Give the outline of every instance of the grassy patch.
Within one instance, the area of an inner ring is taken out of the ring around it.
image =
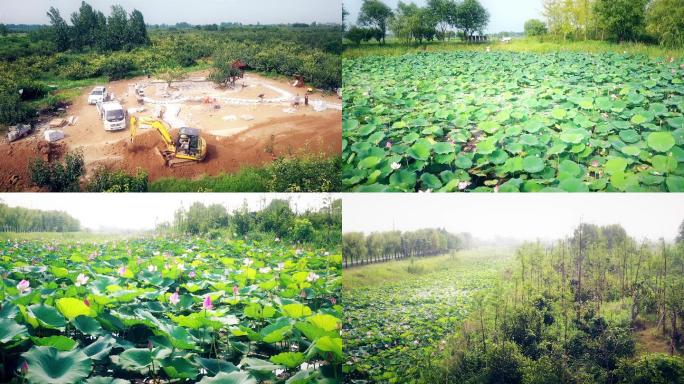
[[[272,163],[260,168],[252,167],[246,167],[235,173],[215,176],[204,176],[196,180],[169,178],[160,179],[151,183],[149,189],[153,192],[276,192],[336,192],[341,190],[340,172],[341,168],[341,157],[325,158],[321,156],[311,156],[303,158],[278,159]]]
[[[627,52],[632,55],[644,55],[650,57],[656,57],[680,59],[684,58],[684,49],[668,49],[660,46],[637,43],[628,43],[616,44],[603,41],[576,41],[572,42],[550,41],[544,41],[533,38],[525,38],[523,39],[515,39],[510,43],[493,42],[478,44],[468,44],[456,40],[448,42],[431,42],[418,45],[414,44],[408,45],[402,43],[395,39],[390,39],[387,44],[383,46],[373,43],[362,44],[358,47],[349,46],[343,54],[343,58],[352,58],[366,56],[394,56],[419,52],[472,51],[484,51],[488,47],[494,50],[521,52],[550,53],[555,52],[573,52],[596,53],[610,52],[621,53]]]
[[[81,231],[79,232],[0,232],[0,241],[40,241],[63,242],[72,242],[76,241],[81,242],[103,242],[115,240],[141,237],[140,233],[134,234],[110,234]]]
[[[350,268],[345,270],[343,285],[345,289],[372,287],[398,282],[412,278],[417,275],[411,271],[420,270],[420,276],[427,276],[433,273],[461,267],[466,264],[480,261],[484,259],[495,260],[506,258],[511,254],[508,249],[498,248],[477,248],[479,249],[466,250],[438,256],[414,259],[415,260],[405,259]]]

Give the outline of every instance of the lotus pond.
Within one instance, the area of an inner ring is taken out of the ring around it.
[[[539,54],[510,52],[452,52],[411,54],[395,57],[366,57],[343,60],[344,101],[343,124],[343,181],[346,189],[356,191],[562,191],[575,192],[598,191],[684,191],[684,63],[628,55],[568,53]]]
[[[3,241],[0,245],[0,272],[2,276],[0,322],[1,381],[41,383],[97,383],[158,382],[244,383],[271,382],[306,383],[322,380],[333,382],[339,377],[343,354],[340,334],[342,310],[339,300],[341,289],[341,256],[324,250],[301,250],[279,243],[247,243],[241,240],[211,240],[196,238],[155,238],[109,241],[96,243],[76,242]]]
[[[343,337],[347,361],[344,368],[345,376],[349,382],[373,382],[394,383],[419,382],[420,372],[434,363],[444,347],[447,336],[455,332],[463,319],[470,311],[475,293],[492,287],[498,277],[498,272],[503,264],[504,260],[470,260],[456,261],[457,265],[451,268],[419,275],[407,280],[372,286],[345,287],[343,291],[344,303],[344,318]],[[369,267],[354,267],[353,270],[362,270]]]

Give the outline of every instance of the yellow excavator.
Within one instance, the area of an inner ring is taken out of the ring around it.
[[[200,130],[196,128],[182,127],[179,132],[178,138],[174,139],[171,135],[165,123],[161,120],[149,118],[138,118],[132,115],[130,126],[130,134],[131,142],[133,142],[138,128],[142,126],[155,129],[160,135],[165,145],[164,148],[157,148],[158,152],[164,160],[167,166],[172,167],[188,164],[194,162],[199,162],[205,159],[207,151],[207,145],[205,139],[200,136]]]

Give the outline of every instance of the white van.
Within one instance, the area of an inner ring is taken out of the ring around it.
[[[107,99],[107,92],[106,87],[102,86],[95,86],[91,92],[88,97],[88,104],[93,105],[94,105],[98,103],[105,102]]]
[[[127,125],[127,113],[120,103],[115,101],[99,103],[98,102],[97,107],[104,124],[104,129],[107,131],[112,131],[125,129]]]

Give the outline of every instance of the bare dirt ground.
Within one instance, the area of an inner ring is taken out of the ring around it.
[[[63,127],[65,138],[59,142],[62,153],[80,148],[83,152],[87,168],[90,172],[100,165],[131,171],[141,168],[147,171],[151,181],[164,177],[196,178],[200,176],[234,172],[245,166],[257,166],[265,164],[280,156],[315,154],[335,155],[341,153],[341,107],[339,97],[315,92],[309,96],[312,105],[295,107],[283,99],[288,95],[304,95],[306,89],[294,87],[283,80],[275,80],[248,73],[234,88],[220,89],[201,79],[208,73],[199,72],[189,75],[189,81],[175,83],[168,89],[167,84],[141,77],[107,83],[110,92],[128,109],[143,107],[145,111],[132,113],[139,117],[151,116],[154,110],[172,105],[181,107],[176,120],[187,126],[200,128],[208,146],[208,155],[203,162],[176,168],[165,167],[155,148],[163,144],[157,132],[139,129],[134,143],[130,143],[130,131],[109,132],[104,130],[95,106],[87,105],[88,88],[66,109],[65,116],[77,116],[75,125]],[[45,146],[41,131],[14,143],[0,142],[0,152],[4,159],[0,172],[0,191],[37,190],[31,185],[28,165],[31,158],[41,156],[39,145]],[[135,84],[142,84],[149,102],[139,107],[134,96]],[[319,113],[312,107],[319,99],[329,107]],[[264,102],[254,102],[263,94]]]

